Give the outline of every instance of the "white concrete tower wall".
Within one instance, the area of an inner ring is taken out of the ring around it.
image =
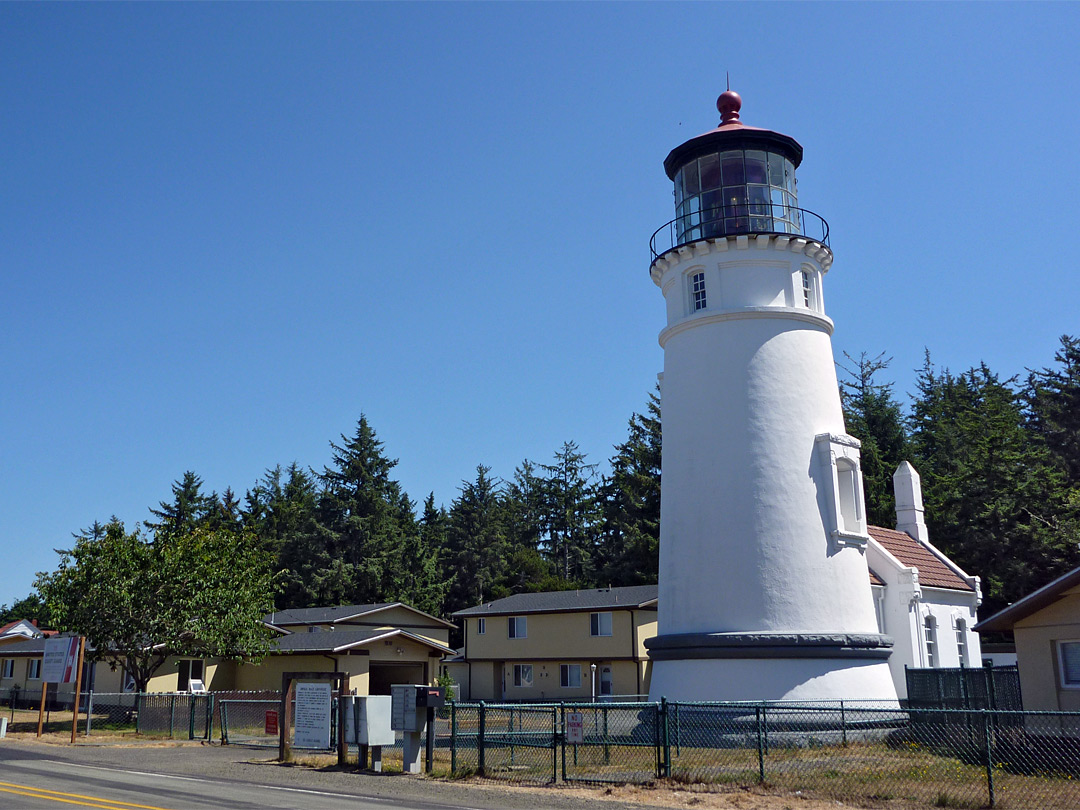
[[[845,435],[831,344],[832,323],[824,313],[822,283],[833,257],[824,242],[807,238],[784,221],[751,217],[718,219],[741,207],[721,209],[713,232],[679,227],[674,246],[659,253],[650,272],[666,299],[668,322],[660,337],[665,359],[661,385],[663,452],[658,636],[647,643],[654,662],[650,696],[694,700],[896,698],[887,663],[890,641],[879,635],[865,556],[866,528],[857,442]],[[700,137],[713,143],[695,150],[768,149],[772,142],[801,160],[801,148],[786,136],[741,126],[737,105],[719,129]],[[665,166],[675,165],[692,141],[674,151]]]

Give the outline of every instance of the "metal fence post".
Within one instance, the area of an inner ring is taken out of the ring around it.
[[[189,710],[189,740],[193,740],[195,732],[195,711],[197,698],[193,695],[188,698]]]
[[[562,781],[565,782],[567,778],[566,774],[567,770],[566,755],[566,715],[565,700],[559,703],[560,711],[561,746],[562,774]]]
[[[762,707],[755,707],[757,731],[758,754],[759,764],[759,781],[764,784],[765,778],[764,755],[764,744],[762,722]]]
[[[989,805],[992,809],[995,805],[995,788],[993,770],[993,753],[991,729],[989,716],[987,710],[982,710],[986,756],[985,759]]]
[[[659,776],[671,778],[670,728],[669,724],[670,712],[670,706],[665,696],[661,700],[656,709],[658,713],[657,724],[660,736],[661,747],[658,755],[660,764],[659,771]]]
[[[558,782],[558,761],[559,739],[559,712],[558,707],[553,706],[551,710],[552,728],[552,777],[551,781],[553,784]]]
[[[840,700],[841,723],[842,729],[842,746],[847,747],[846,720],[846,715],[844,701]]]
[[[457,730],[456,701],[451,700],[450,704],[451,736],[451,776],[457,772]],[[359,719],[355,718],[355,729],[359,729]]]
[[[170,740],[174,735],[176,694],[170,695],[170,707],[169,730],[169,734]]]
[[[514,727],[514,707],[510,705],[509,712],[510,752],[510,764],[515,765]],[[520,723],[520,715],[519,717],[519,725]]]
[[[215,696],[212,693],[207,695],[207,716],[205,732],[205,739],[209,742],[212,738]]]
[[[478,759],[478,766],[477,771],[480,776],[485,776],[485,748],[486,726],[486,706],[484,701],[480,701],[478,709],[479,711],[477,745]]]
[[[87,699],[87,714],[85,736],[89,737],[91,732],[93,709],[93,701],[94,693],[92,690],[88,692]]]
[[[769,737],[767,713],[767,707],[763,704],[761,708],[761,715],[763,732],[764,750],[765,755],[769,753]]]
[[[136,693],[135,700],[135,733],[140,735],[140,724],[141,706],[142,692]]]

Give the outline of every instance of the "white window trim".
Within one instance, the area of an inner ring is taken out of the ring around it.
[[[1066,682],[1066,676],[1064,656],[1064,646],[1068,644],[1076,644],[1080,645],[1080,639],[1063,639],[1055,642],[1056,651],[1058,662],[1058,680],[1061,689],[1070,690],[1080,690],[1080,681],[1071,684]]]
[[[609,611],[602,611],[600,612],[594,612],[590,614],[590,635],[593,637],[611,637],[613,634],[613,614]],[[608,622],[608,632],[603,632],[603,626],[602,621],[604,616],[607,616]],[[594,626],[594,620],[596,632],[593,632]]]
[[[932,614],[925,614],[921,626],[921,636],[926,668],[939,668],[941,664],[941,652],[937,618]],[[931,638],[927,638],[928,630]]]
[[[533,669],[532,665],[526,664],[514,664],[512,671],[512,682],[515,688],[530,688],[533,684]],[[525,678],[526,669],[528,672],[528,679]]]
[[[522,639],[527,638],[527,617],[523,616],[510,616],[508,620],[507,630],[509,639]],[[511,632],[511,627],[514,627],[514,632]]]
[[[37,658],[28,660],[27,680],[40,680],[41,678],[42,659]]]
[[[967,632],[967,623],[965,619],[961,617],[956,617],[953,623],[954,633],[954,637],[956,641],[958,658],[960,666],[967,666],[968,662],[969,646]]]
[[[486,632],[486,622],[485,618],[478,618],[477,620],[476,631],[477,635],[484,635]]]
[[[560,684],[561,688],[574,689],[580,689],[582,681],[581,678],[581,664],[560,664]],[[569,677],[570,673],[575,668],[577,672],[577,684],[571,682],[573,679]]]
[[[698,312],[708,309],[708,286],[704,268],[695,268],[688,271],[686,275],[687,285],[688,307],[689,313],[692,315]],[[696,280],[700,275],[701,287],[700,291],[703,304],[699,307],[697,303],[696,293],[698,292],[695,288]]]
[[[13,679],[14,675],[14,659],[4,659],[0,665],[0,678],[5,679]]]
[[[860,441],[848,435],[826,433],[815,436],[815,446],[818,453],[824,480],[829,510],[826,520],[829,533],[837,546],[851,546],[864,549],[869,541],[866,516],[864,490],[860,459]],[[845,527],[841,503],[840,469],[837,463],[842,462],[853,469],[856,518],[854,531]]]

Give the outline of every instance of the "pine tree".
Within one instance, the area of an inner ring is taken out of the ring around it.
[[[923,479],[927,522],[932,541],[965,569],[984,578],[984,612],[992,613],[1077,565],[1077,528],[1070,520],[1063,474],[1054,464],[1048,452],[1026,431],[1021,401],[1011,381],[1003,382],[983,364],[955,377],[947,370],[937,373],[928,358],[918,380],[919,393],[912,406],[911,435],[916,465]]]
[[[381,601],[401,586],[401,569],[409,563],[405,558],[405,540],[416,528],[410,501],[390,474],[397,461],[384,456],[383,446],[363,414],[351,439],[343,435],[341,445],[331,443],[334,462],[319,475],[322,491],[318,506],[318,530],[315,543],[321,542],[334,563],[316,578],[317,599],[325,605],[343,600],[358,603]]]
[[[161,501],[158,509],[150,509],[151,514],[159,520],[144,522],[145,527],[156,534],[167,533],[180,534],[187,533],[204,523],[213,506],[213,500],[201,491],[202,479],[191,471],[186,471],[180,479],[172,484],[173,501],[169,502]]]
[[[1027,426],[1041,441],[1065,473],[1070,487],[1080,491],[1080,339],[1066,335],[1061,337],[1061,346],[1054,356],[1059,367],[1029,372],[1024,397],[1027,407]]]
[[[449,512],[449,528],[444,559],[444,570],[454,571],[446,599],[446,614],[496,598],[507,595],[501,586],[507,563],[507,548],[502,497],[497,484],[490,476],[490,468],[480,464],[474,481],[462,481],[459,495],[452,503]]]
[[[884,352],[871,359],[863,352],[857,359],[845,353],[851,366],[840,366],[849,376],[840,386],[846,428],[848,433],[861,441],[861,461],[868,521],[872,524],[888,527],[895,525],[895,499],[892,486],[892,475],[901,461],[907,460],[908,444],[901,406],[894,397],[892,383],[879,383],[875,376],[887,369],[892,358],[886,358]]]
[[[586,454],[580,452],[575,442],[565,442],[560,450],[556,452],[553,464],[540,466],[547,474],[544,478],[544,504],[543,543],[547,556],[555,564],[563,581],[587,583],[592,572],[592,561],[599,525],[598,495],[595,483],[596,464],[585,464]]]
[[[603,520],[598,565],[600,583],[619,586],[656,583],[658,578],[661,468],[661,424],[660,403],[657,394],[650,392],[646,415],[634,413],[629,420],[627,440],[615,447],[616,451],[610,462],[611,473],[602,484],[602,504]]]

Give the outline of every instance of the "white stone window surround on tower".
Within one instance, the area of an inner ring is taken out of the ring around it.
[[[707,301],[705,275],[704,271],[690,272],[688,279],[690,286],[689,293],[690,307],[691,313],[707,308]]]
[[[860,444],[857,439],[843,434],[820,434],[814,438],[822,468],[828,506],[827,512],[824,516],[829,533],[837,545],[864,548],[869,541],[865,509],[865,501],[859,451]]]
[[[794,277],[794,293],[793,298],[794,306],[823,314],[821,288],[821,273],[811,263],[803,263]]]

